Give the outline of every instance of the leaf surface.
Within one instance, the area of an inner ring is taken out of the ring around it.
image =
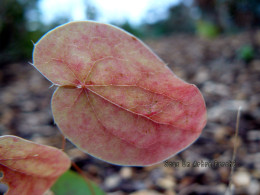
[[[51,188],[52,192],[56,195],[90,195],[95,193],[95,195],[105,195],[105,194],[97,185],[92,182],[86,183],[85,179],[80,175],[72,171],[69,170],[62,175],[59,178]],[[91,187],[92,189],[89,188]]]
[[[94,22],[72,22],[59,27],[46,34],[35,46],[33,57],[34,66],[48,79],[56,85],[59,86],[52,97],[52,109],[55,121],[63,134],[82,150],[96,157],[115,164],[144,166],[161,162],[185,148],[197,139],[206,123],[206,109],[204,99],[196,86],[187,83],[176,77],[170,69],[146,46],[139,40],[131,35],[113,26]]]
[[[70,160],[65,153],[55,148],[34,143],[15,136],[0,136],[0,172],[3,172],[3,177],[0,181],[8,185],[9,189],[6,195],[15,195],[42,194],[51,187],[51,186],[61,174],[63,174],[70,166]]]

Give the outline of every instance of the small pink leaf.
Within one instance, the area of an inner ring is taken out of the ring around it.
[[[15,136],[0,136],[0,172],[3,172],[3,177],[0,181],[8,185],[9,189],[6,195],[13,195],[42,194],[51,187],[58,177],[66,171],[70,166],[70,160],[65,153],[55,148],[34,143]]]
[[[34,66],[47,78],[59,87],[55,92],[52,99],[52,109],[55,121],[66,137],[82,150],[96,157],[115,164],[128,165],[148,165],[160,162],[182,150],[197,139],[206,123],[206,109],[203,97],[196,86],[187,83],[176,77],[168,67],[148,48],[139,40],[131,35],[113,26],[94,22],[73,22],[59,27],[45,35],[36,45],[34,51]]]

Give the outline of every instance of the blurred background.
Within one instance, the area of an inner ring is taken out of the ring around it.
[[[242,106],[238,144],[238,150],[234,175],[235,194],[260,194],[260,42],[260,1],[256,0],[141,0],[124,1],[112,0],[108,1],[100,0],[0,0],[0,135],[11,134],[45,144],[61,147],[61,136],[58,129],[53,122],[50,105],[51,95],[55,88],[48,88],[52,85],[29,64],[32,60],[33,43],[37,42],[45,33],[57,26],[70,21],[81,20],[91,20],[108,23],[118,26],[135,35],[152,48],[179,77],[198,86],[206,101],[208,112],[208,123],[201,136],[193,145],[170,160],[176,162],[212,161],[227,162],[231,159],[234,141],[237,107]],[[230,167],[205,168],[201,167],[166,167],[164,163],[148,167],[123,167],[111,165],[93,158],[79,151],[72,144],[68,143],[66,150],[72,159],[85,171],[89,178],[97,183],[107,194],[120,195],[130,194],[134,195],[185,194],[201,195],[208,194],[222,194],[226,191],[229,181]]]

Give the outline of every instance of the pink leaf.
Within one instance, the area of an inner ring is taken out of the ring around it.
[[[3,172],[3,177],[0,181],[8,185],[9,189],[6,195],[20,195],[35,194],[40,195],[50,188],[57,178],[67,170],[70,166],[70,160],[65,153],[55,148],[34,143],[15,136],[0,136],[0,172]]]
[[[55,121],[64,135],[82,150],[96,157],[115,164],[128,165],[148,165],[160,162],[182,150],[197,139],[206,123],[206,109],[203,97],[196,86],[187,83],[176,77],[168,67],[148,48],[139,40],[131,35],[113,26],[94,22],[73,22],[59,27],[45,35],[36,45],[34,51],[34,66],[45,76],[58,87],[52,98],[52,109]]]

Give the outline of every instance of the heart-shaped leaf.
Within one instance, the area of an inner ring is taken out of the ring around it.
[[[148,48],[139,40],[126,32],[110,25],[93,22],[72,22],[57,28],[46,34],[35,46],[33,57],[34,66],[48,79],[56,85],[59,86],[52,97],[52,109],[55,121],[64,135],[82,150],[96,157],[115,164],[128,165],[148,165],[160,162],[182,150],[197,139],[206,123],[206,109],[202,95],[195,86],[187,83],[176,77],[166,65]]]
[[[0,181],[3,183],[8,185],[9,189],[6,195],[23,195],[34,194],[40,195],[50,188],[59,176],[65,172],[70,166],[70,160],[65,153],[55,148],[34,143],[15,136],[0,136],[0,172],[3,172],[3,177]]]

